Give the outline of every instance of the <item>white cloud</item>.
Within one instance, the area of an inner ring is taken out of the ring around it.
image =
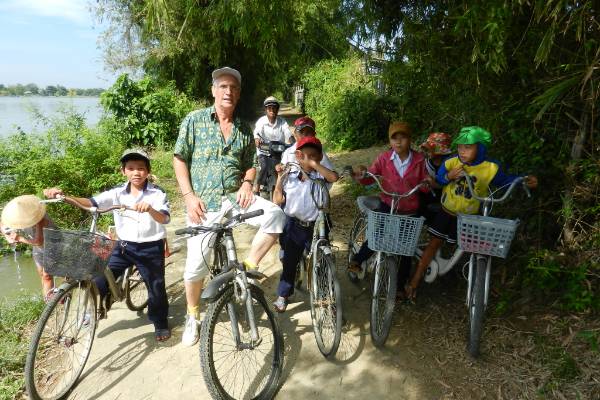
[[[89,9],[89,0],[2,0],[0,3],[0,12],[11,12],[18,15],[22,15],[24,13],[48,17],[56,17],[65,19],[83,25],[89,25],[91,22],[91,13]]]

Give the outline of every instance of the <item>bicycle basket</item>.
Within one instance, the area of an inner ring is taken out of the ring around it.
[[[371,250],[407,256],[413,256],[415,251],[423,224],[424,218],[370,211],[368,212],[367,235],[368,246]]]
[[[457,225],[457,232],[458,244],[461,249],[468,252],[505,258],[507,257],[513,237],[519,224],[518,220],[501,219],[497,218],[474,215],[458,214]]]
[[[88,280],[102,275],[111,255],[116,242],[104,236],[93,233],[81,231],[57,230],[44,228],[44,270],[51,275],[71,278],[77,280]]]

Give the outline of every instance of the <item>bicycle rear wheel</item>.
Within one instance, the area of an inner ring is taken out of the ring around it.
[[[214,303],[210,303],[205,319],[202,324],[200,338],[200,358],[204,379],[211,396],[215,399],[273,399],[278,386],[283,364],[283,338],[277,322],[265,299],[261,290],[251,285],[249,291],[252,298],[253,309],[256,325],[260,338],[259,342],[252,342],[245,302],[242,304],[236,300],[231,284]]]
[[[46,306],[35,328],[27,356],[25,367],[25,377],[26,389],[31,399],[38,400],[49,400],[60,399],[66,396],[74,387],[84,368],[91,350],[96,326],[96,299],[90,288],[91,283],[74,281],[68,284],[65,288],[58,291]]]
[[[148,305],[148,290],[144,280],[143,279],[136,266],[132,267],[127,269],[125,280],[125,301],[128,308],[133,311],[141,311]]]
[[[359,212],[354,220],[353,225],[348,242],[348,265],[353,259],[353,258],[359,251],[366,238],[367,219],[363,214]],[[356,284],[361,278],[354,272],[348,271],[347,275],[350,281]]]
[[[469,303],[469,332],[468,351],[471,356],[475,358],[479,357],[479,351],[480,343],[483,327],[483,322],[485,310],[485,285],[487,265],[487,257],[475,257],[476,262],[474,272],[473,287],[472,285],[471,296]]]
[[[321,353],[326,357],[331,357],[336,353],[341,339],[342,319],[342,308],[341,289],[335,271],[335,265],[331,254],[326,254],[323,247],[316,248],[316,260],[313,266],[310,293],[311,317],[315,336],[318,347]]]
[[[375,346],[382,347],[385,343],[388,337],[391,326],[395,304],[395,300],[397,288],[397,266],[396,257],[380,254],[376,254],[372,290],[370,325],[370,331],[372,340]]]

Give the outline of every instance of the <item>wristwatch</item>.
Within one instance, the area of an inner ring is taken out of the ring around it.
[[[242,182],[242,184],[246,182],[247,182],[252,185],[255,183],[253,181],[248,179],[244,179]]]

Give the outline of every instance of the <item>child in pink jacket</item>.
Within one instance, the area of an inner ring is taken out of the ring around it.
[[[430,180],[425,165],[425,159],[423,155],[410,149],[412,130],[406,122],[392,122],[388,130],[389,142],[391,149],[380,154],[368,169],[370,173],[383,177],[382,187],[387,191],[402,194],[410,191],[421,182]],[[392,196],[380,193],[378,201],[370,197],[362,196],[357,199],[357,203],[374,211],[390,213]],[[416,193],[408,197],[400,199],[395,203],[395,214],[412,215],[417,215],[419,210],[419,194]],[[369,258],[374,252],[367,247],[366,240],[360,250],[350,262],[349,271],[356,273],[360,272],[361,264]],[[411,257],[402,256],[398,276],[398,288],[403,288],[409,274],[411,266]],[[363,176],[366,167],[360,165],[353,168],[355,179]],[[373,178],[368,177],[359,179],[359,183],[366,185],[373,183]],[[425,187],[420,191],[427,192]]]

